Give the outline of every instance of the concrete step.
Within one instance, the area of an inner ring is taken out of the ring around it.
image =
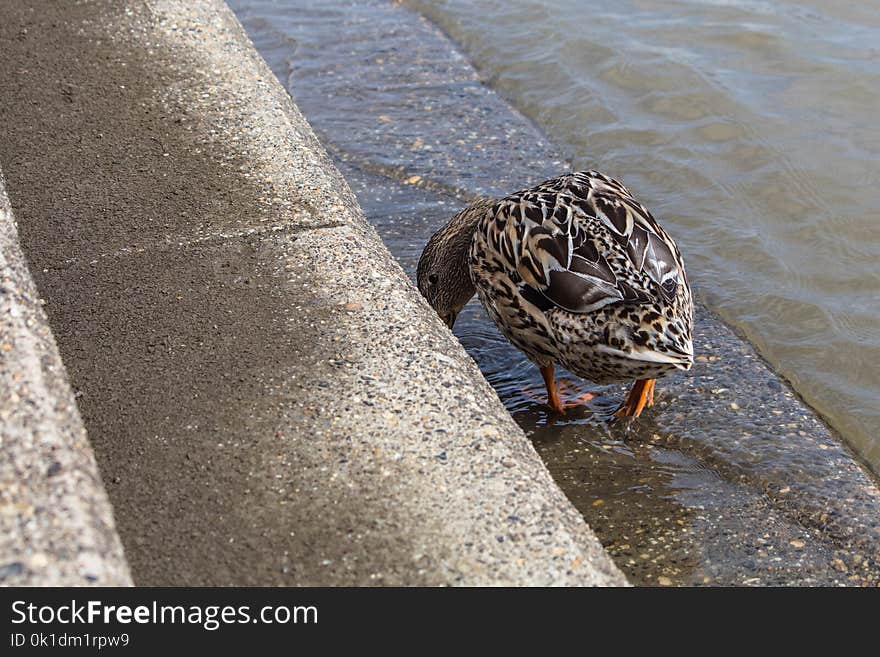
[[[0,316],[0,533],[0,585],[82,586],[87,585],[118,586],[131,584],[130,574],[114,524],[112,511],[49,324],[19,245],[16,227],[0,170]]]
[[[0,68],[0,156],[21,239],[104,478],[135,583],[152,585],[457,584],[625,584],[625,580],[550,476],[534,449],[460,345],[433,314],[385,248],[292,100],[271,73],[223,2],[133,1],[40,5],[16,0],[0,5],[4,66]],[[47,582],[34,572],[26,583]]]

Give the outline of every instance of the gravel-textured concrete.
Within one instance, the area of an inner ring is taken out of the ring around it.
[[[536,452],[462,348],[421,299],[372,229],[296,107],[268,70],[223,2],[99,1],[78,4],[11,2],[0,4],[0,40],[4,64],[0,69],[0,158],[20,227],[20,237],[41,292],[108,489],[136,584],[624,584],[625,580],[548,474]]]
[[[880,491],[876,480],[847,447],[761,358],[753,347],[699,302],[696,316],[694,369],[661,380],[655,406],[628,427],[603,423],[626,392],[626,385],[584,387],[600,394],[586,409],[555,418],[523,390],[543,388],[539,372],[496,329],[476,300],[460,313],[454,330],[539,451],[556,479],[632,583],[670,585],[831,585],[876,586],[880,579]],[[406,271],[412,274],[427,238],[474,194],[501,194],[533,184],[569,168],[559,147],[487,85],[450,40],[422,16],[391,0],[324,0],[318,6],[307,0],[229,0],[253,40],[278,77],[292,86],[299,106],[333,155],[369,218]],[[700,270],[689,270],[695,291],[700,293]],[[686,234],[678,241],[689,263]],[[605,169],[606,162],[580,163]]]
[[[0,170],[0,424],[0,569],[0,585],[55,586],[132,584],[113,521],[112,512],[49,325],[19,245],[16,228]]]

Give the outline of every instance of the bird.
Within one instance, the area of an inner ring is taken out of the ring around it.
[[[590,170],[567,173],[499,199],[477,198],[428,239],[417,266],[417,285],[422,295],[450,329],[463,308],[475,294],[502,334],[541,370],[549,407],[559,414],[589,401],[592,393],[567,403],[560,399],[554,367],[560,366],[579,377],[600,384],[635,381],[614,416],[635,418],[654,403],[655,380],[678,370],[689,370],[693,363],[693,301],[681,254],[675,243],[643,204],[620,182],[601,172]]]

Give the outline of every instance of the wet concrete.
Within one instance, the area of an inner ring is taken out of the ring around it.
[[[4,65],[0,69],[0,156],[26,256],[43,299],[108,491],[135,583],[155,585],[486,584],[625,584],[625,580],[546,471],[539,457],[467,355],[425,304],[366,221],[349,188],[222,2],[106,1],[74,4],[11,2],[0,4],[0,35]]]
[[[880,499],[876,480],[830,430],[750,346],[701,304],[696,333],[697,362],[692,372],[660,381],[657,405],[630,427],[605,423],[625,388],[581,385],[602,393],[585,411],[554,419],[523,388],[540,389],[540,377],[531,365],[498,334],[474,302],[460,315],[455,332],[520,424],[532,438],[551,472],[631,580],[639,584],[876,585],[880,580]],[[474,194],[502,194],[537,182],[567,168],[556,148],[533,125],[501,99],[435,27],[407,8],[382,0],[347,3],[324,2],[317,8],[296,1],[282,5],[254,0],[236,0],[231,3],[274,72],[287,83],[347,177],[371,221],[410,275],[426,239]]]

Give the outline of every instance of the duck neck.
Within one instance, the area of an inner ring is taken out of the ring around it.
[[[455,286],[464,298],[462,304],[466,303],[475,293],[475,289],[471,280],[470,271],[470,252],[474,234],[479,223],[486,211],[495,202],[490,199],[479,199],[453,217],[443,230],[448,258],[454,271],[455,281]]]

